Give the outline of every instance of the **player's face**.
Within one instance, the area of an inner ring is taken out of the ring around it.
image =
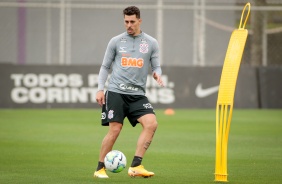
[[[124,21],[125,27],[127,31],[127,33],[133,36],[135,36],[139,34],[140,34],[140,25],[142,21],[142,20],[137,18],[136,15],[132,15],[128,16],[129,15],[124,15]]]

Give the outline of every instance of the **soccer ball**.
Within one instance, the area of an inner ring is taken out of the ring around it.
[[[126,159],[125,155],[121,152],[117,150],[113,150],[108,153],[107,154],[104,159],[104,162],[106,169],[114,173],[118,173],[122,171],[125,168],[126,164]]]

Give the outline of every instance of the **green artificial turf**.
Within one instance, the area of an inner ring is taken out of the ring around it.
[[[163,115],[164,110],[156,110],[159,126],[153,141],[143,160],[143,164],[146,169],[155,172],[155,176],[147,179],[141,178],[130,178],[127,174],[127,170],[134,155],[137,140],[141,129],[140,125],[134,128],[126,120],[122,131],[114,147],[125,154],[128,160],[126,169],[119,174],[108,173],[110,178],[105,180],[92,178],[97,165],[99,151],[101,142],[108,129],[100,125],[100,110],[94,109],[77,109],[67,110],[63,109],[39,110],[2,110],[0,112],[0,183],[69,183],[143,183],[164,184],[169,183],[176,184],[180,183],[199,184],[214,183],[215,161],[215,110],[176,110],[176,114],[172,116]],[[234,109],[228,144],[228,184],[263,184],[267,183],[276,184],[282,184],[282,110],[260,110]]]

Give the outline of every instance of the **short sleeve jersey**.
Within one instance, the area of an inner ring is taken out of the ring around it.
[[[108,90],[111,91],[123,94],[140,95],[145,95],[146,89],[146,85],[148,72],[150,67],[154,71],[161,75],[161,71],[159,59],[159,50],[157,40],[145,33],[141,32],[139,35],[135,36],[130,35],[126,32],[123,33],[112,38],[109,43],[104,57],[102,65],[108,69],[112,68],[112,72],[109,79]]]

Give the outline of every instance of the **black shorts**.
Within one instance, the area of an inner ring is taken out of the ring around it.
[[[127,117],[133,127],[135,127],[138,122],[137,119],[146,114],[155,114],[152,106],[149,102],[146,96],[140,95],[134,95],[122,94],[109,91],[106,91],[105,96],[105,103],[102,108],[102,118],[101,116],[103,126],[109,126],[110,121],[111,122],[118,122],[123,124],[124,118]]]

